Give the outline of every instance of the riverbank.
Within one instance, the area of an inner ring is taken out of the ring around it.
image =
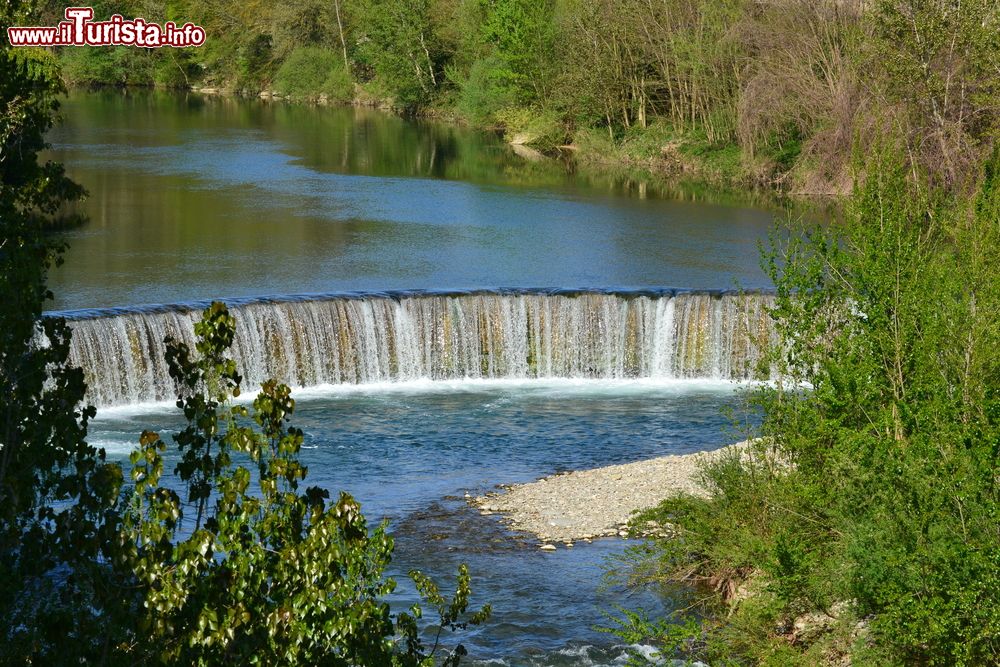
[[[578,541],[588,541],[601,537],[628,536],[628,523],[636,511],[654,507],[667,498],[681,494],[708,496],[699,473],[705,464],[740,451],[746,447],[746,441],[714,450],[685,455],[669,455],[630,463],[556,474],[531,483],[503,486],[500,491],[473,498],[469,502],[484,514],[503,513],[505,523],[515,530],[531,533],[540,540],[544,550],[554,550],[557,543],[569,546]],[[665,536],[664,527],[657,525],[649,527],[650,536]]]
[[[264,90],[253,96],[247,96],[225,88],[193,85],[190,90],[201,94],[255,98],[271,102],[324,106],[342,106],[375,109],[388,113],[454,124],[500,135],[516,154],[529,161],[545,159],[563,161],[593,172],[618,173],[625,171],[667,183],[714,188],[726,192],[742,192],[757,198],[788,198],[833,203],[850,192],[850,181],[819,183],[805,174],[791,173],[792,165],[781,165],[767,159],[748,159],[736,144],[718,144],[710,141],[700,133],[680,131],[665,122],[655,121],[644,127],[634,127],[616,135],[603,128],[575,127],[559,119],[531,109],[513,109],[500,120],[486,124],[473,122],[454,107],[438,104],[405,111],[396,106],[394,100],[374,93],[358,84],[351,99],[336,99],[323,94],[308,98],[299,98],[272,90]]]
[[[321,107],[370,109],[392,115],[442,123],[498,135],[524,161],[564,165],[567,170],[633,183],[640,196],[644,196],[649,186],[669,191],[674,198],[696,201],[731,202],[774,210],[803,206],[825,209],[835,207],[843,191],[806,191],[789,186],[789,179],[762,168],[746,169],[737,146],[712,146],[696,134],[678,133],[663,123],[654,123],[645,128],[633,128],[621,136],[609,137],[606,131],[593,128],[570,128],[560,123],[538,123],[530,111],[512,115],[508,123],[481,124],[470,121],[455,108],[438,104],[404,112],[393,104],[393,100],[357,86],[351,99],[332,98],[322,94],[312,98],[298,98],[270,89],[249,95],[225,86],[192,84],[180,87],[141,85],[77,84],[67,80],[69,88],[86,90],[119,89],[125,94],[135,90],[159,90],[181,94],[190,93],[231,100],[258,100],[264,103]]]

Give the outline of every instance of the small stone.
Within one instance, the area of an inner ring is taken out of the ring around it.
[[[501,494],[491,493],[473,500],[483,514],[498,513],[502,522],[516,530],[534,534],[539,544],[557,545],[583,541],[588,542],[597,537],[642,537],[671,536],[677,532],[673,527],[646,520],[630,526],[633,511],[654,507],[665,498],[679,492],[705,494],[697,483],[697,462],[702,459],[709,460],[718,454],[714,452],[704,455],[677,455],[578,472],[559,472],[533,483],[497,486],[507,492]]]
[[[550,544],[544,544],[539,548],[543,551],[556,551],[556,547],[554,545]]]

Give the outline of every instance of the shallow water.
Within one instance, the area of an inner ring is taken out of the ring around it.
[[[608,557],[622,552],[628,542],[603,539],[550,553],[539,551],[535,540],[508,532],[495,516],[482,516],[468,506],[463,496],[490,491],[496,484],[528,481],[553,472],[615,464],[648,457],[710,449],[727,443],[723,434],[728,422],[721,408],[737,404],[740,389],[732,383],[701,381],[535,381],[515,382],[428,382],[362,387],[329,387],[297,392],[300,400],[293,423],[306,431],[305,461],[310,467],[309,482],[335,491],[348,490],[360,500],[369,519],[389,518],[398,548],[392,569],[400,583],[399,608],[413,600],[403,574],[415,566],[447,583],[464,561],[473,573],[474,605],[490,602],[496,613],[487,625],[462,638],[473,659],[515,665],[614,664],[628,653],[615,638],[595,630],[615,604],[661,610],[672,602],[659,591],[602,588],[601,577]],[[163,435],[179,427],[175,408],[161,405],[102,411],[91,429],[92,442],[106,448],[112,457],[125,458],[142,428],[159,429]]]

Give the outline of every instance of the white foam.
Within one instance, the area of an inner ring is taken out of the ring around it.
[[[293,395],[304,400],[342,396],[393,394],[486,394],[512,392],[536,395],[545,394],[556,396],[647,395],[666,393],[679,394],[695,392],[730,392],[742,387],[751,386],[749,382],[715,379],[644,378],[625,379],[569,378],[511,378],[493,379],[471,378],[439,380],[423,378],[409,381],[359,384],[327,384],[293,389]]]
[[[758,382],[715,379],[641,378],[633,379],[556,378],[492,379],[473,378],[438,380],[425,378],[416,380],[359,384],[324,384],[307,387],[292,387],[292,397],[301,402],[359,397],[440,395],[451,394],[477,394],[485,396],[497,394],[507,397],[528,396],[542,398],[567,399],[593,397],[674,396],[695,393],[728,393],[762,384]],[[115,421],[140,416],[162,416],[180,413],[175,400],[167,401],[149,402],[98,408],[97,417],[91,422],[99,425],[105,421]],[[240,404],[250,404],[260,392],[246,392],[233,402]]]
[[[104,449],[107,455],[115,458],[128,455],[133,451],[139,447],[138,437],[137,436],[129,440],[115,440],[103,438],[100,439],[88,438],[88,444],[98,449]]]

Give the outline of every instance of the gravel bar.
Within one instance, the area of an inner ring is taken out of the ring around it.
[[[735,448],[744,448],[746,443],[742,442],[715,450],[686,455],[670,455],[631,463],[557,474],[529,483],[498,487],[501,491],[469,499],[484,514],[502,513],[506,522],[514,529],[534,534],[543,542],[542,550],[555,550],[555,541],[570,546],[576,541],[589,541],[598,537],[627,536],[625,528],[634,511],[654,507],[668,497],[682,493],[705,495],[706,491],[699,483],[701,465]]]

